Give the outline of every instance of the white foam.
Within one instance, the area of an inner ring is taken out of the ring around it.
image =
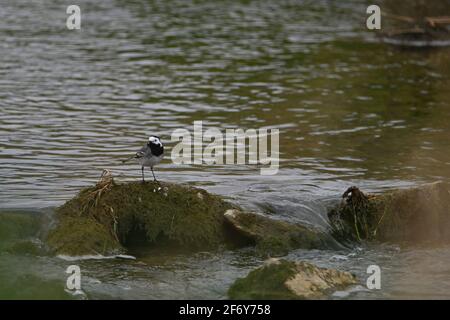
[[[441,47],[450,46],[450,40],[413,40],[386,38],[388,37],[384,38],[383,39],[384,42],[389,44],[402,46],[419,47]]]
[[[135,256],[121,254],[117,255],[106,256],[98,254],[99,255],[84,255],[78,256],[60,255],[56,256],[59,258],[68,261],[91,260],[115,259],[121,259],[136,260]]]
[[[358,292],[366,292],[371,291],[366,288],[360,285],[355,285],[357,286],[352,286],[350,287],[346,290],[341,290],[335,291],[332,295],[332,297],[337,298],[346,298],[350,296],[350,294]]]

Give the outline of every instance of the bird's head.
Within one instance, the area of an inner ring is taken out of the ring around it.
[[[162,147],[162,143],[159,137],[157,136],[150,136],[148,140],[149,142],[149,144],[153,144],[158,145]]]

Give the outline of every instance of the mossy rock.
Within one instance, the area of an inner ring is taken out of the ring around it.
[[[51,230],[47,238],[47,243],[51,249],[57,254],[62,255],[78,256],[87,255],[103,255],[118,254],[124,252],[124,248],[111,231],[108,226],[100,223],[93,218],[87,217],[72,217],[61,213],[58,217],[58,222],[57,227]]]
[[[136,243],[161,246],[168,245],[185,246],[191,248],[210,248],[219,246],[227,241],[227,236],[223,226],[224,222],[223,214],[226,210],[237,207],[223,200],[218,196],[210,194],[204,190],[179,184],[148,182],[144,183],[138,182],[116,184],[110,176],[101,180],[96,186],[84,189],[74,198],[70,200],[56,210],[56,226],[49,233],[47,237],[47,244],[55,253],[70,255],[112,254],[124,252],[126,248]]]
[[[32,213],[1,212],[0,213],[0,240],[2,243],[8,241],[36,235],[39,229],[39,218],[36,214]]]
[[[448,184],[436,182],[407,189],[395,190],[378,195],[371,195],[365,194],[355,187],[349,188],[344,194],[342,203],[331,210],[328,215],[335,235],[342,239],[359,240],[375,240],[399,243],[450,243],[450,196]]]
[[[249,212],[244,212],[237,210],[228,210],[225,214],[225,218],[228,224],[239,234],[251,243],[255,245],[258,252],[263,255],[272,256],[279,256],[287,254],[291,250],[300,248],[307,249],[320,249],[329,248],[331,245],[330,236],[297,223],[291,223],[284,221],[271,219],[262,215]]]
[[[64,300],[75,299],[69,293],[65,291],[64,282],[62,279],[43,279],[42,276],[37,276],[31,273],[25,273],[21,272],[20,274],[16,274],[0,273],[0,282],[1,286],[0,295],[0,300]]]
[[[45,247],[42,242],[37,239],[21,239],[8,244],[5,248],[5,252],[12,254],[21,255],[43,256],[47,255],[47,251]]]
[[[238,279],[235,282],[228,290],[228,296],[232,299],[281,299],[285,300],[300,299],[318,299],[323,298],[334,291],[357,283],[356,277],[349,273],[331,269],[321,268],[306,262],[298,262],[275,259],[271,258],[263,266],[252,271],[244,278]]]
[[[36,213],[12,212],[0,212],[0,252],[4,251],[12,253],[17,253],[32,254],[38,252],[44,252],[43,248],[39,248],[37,239],[41,224],[41,216]]]

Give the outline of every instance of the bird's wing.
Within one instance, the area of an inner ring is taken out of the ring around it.
[[[135,155],[128,158],[122,161],[122,163],[124,163],[133,159],[139,159],[144,157],[145,156],[145,152],[143,147],[142,149],[136,152]]]
[[[143,158],[148,150],[148,148],[147,146],[143,146],[140,150],[136,152],[134,156],[132,156],[129,158],[122,161],[124,163],[130,160],[135,159],[139,159]]]
[[[147,152],[148,152],[148,148],[147,145],[144,145],[140,150],[136,152],[135,157],[135,158],[139,158],[137,159],[144,157]]]
[[[143,158],[145,156],[145,152],[143,151],[140,151],[136,152],[136,154],[134,158],[139,159],[139,158]]]

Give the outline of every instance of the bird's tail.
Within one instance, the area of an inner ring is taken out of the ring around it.
[[[132,157],[122,160],[122,163],[125,163],[135,158],[135,156],[132,156]]]

